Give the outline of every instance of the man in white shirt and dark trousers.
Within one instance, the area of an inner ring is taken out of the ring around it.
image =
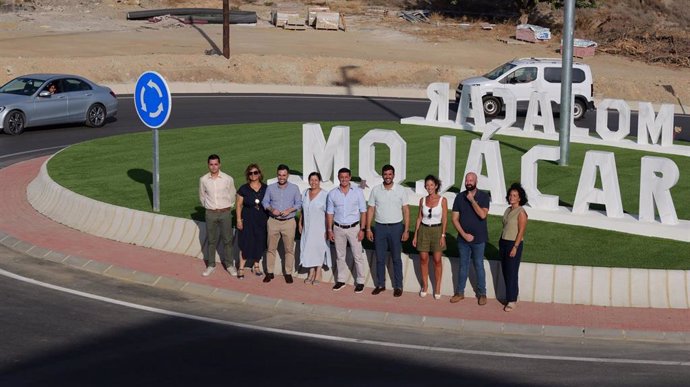
[[[392,281],[394,290],[394,297],[400,297],[403,292],[403,275],[401,254],[403,242],[409,238],[409,210],[407,194],[403,187],[394,183],[395,170],[393,166],[387,164],[382,167],[383,183],[374,187],[371,192],[368,203],[368,219],[366,235],[369,240],[374,242],[376,255],[376,270],[373,277],[375,285],[372,295],[378,295],[385,290],[385,275],[387,252],[390,251],[393,265]]]
[[[199,181],[199,199],[205,210],[205,218],[207,241],[204,257],[206,268],[201,275],[208,276],[215,270],[215,258],[219,232],[223,245],[224,260],[223,264],[232,276],[236,276],[236,271],[231,257],[233,240],[232,231],[231,210],[235,203],[236,191],[233,178],[220,170],[220,157],[213,153],[207,160],[209,172],[201,177]]]
[[[350,184],[351,172],[348,168],[341,168],[338,172],[339,186],[329,192],[327,199],[327,210],[326,218],[328,239],[335,243],[337,259],[337,279],[332,291],[339,291],[344,287],[348,276],[346,260],[347,246],[349,242],[354,261],[356,273],[355,281],[355,293],[360,293],[364,290],[365,272],[367,261],[361,242],[364,236],[367,209],[362,189],[354,185]]]

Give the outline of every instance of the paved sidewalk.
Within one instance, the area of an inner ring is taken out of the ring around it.
[[[470,297],[457,304],[450,304],[448,296],[436,301],[431,295],[421,299],[413,288],[399,298],[393,298],[392,289],[373,297],[369,288],[363,294],[354,294],[352,285],[339,292],[333,292],[330,284],[306,285],[299,279],[288,286],[280,276],[267,285],[247,270],[245,280],[235,279],[219,268],[208,279],[201,276],[204,266],[200,259],[121,243],[83,233],[54,222],[33,209],[26,199],[26,186],[36,175],[46,156],[16,164],[0,170],[0,243],[21,252],[113,277],[168,289],[182,290],[191,294],[271,308],[288,309],[310,314],[341,319],[412,326],[442,328],[456,331],[567,337],[586,337],[633,340],[653,340],[690,343],[690,309],[621,308],[521,302],[514,312],[505,314],[499,301],[490,299],[486,306],[478,306],[475,299]]]

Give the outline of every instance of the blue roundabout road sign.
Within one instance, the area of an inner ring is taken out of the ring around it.
[[[152,71],[148,71],[141,74],[137,81],[134,92],[134,100],[136,112],[143,123],[150,128],[155,129],[162,127],[167,121],[170,115],[172,107],[172,102],[170,90],[164,78],[159,73]]]

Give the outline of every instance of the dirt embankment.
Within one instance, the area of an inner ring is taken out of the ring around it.
[[[512,25],[499,25],[492,31],[481,30],[478,19],[468,28],[460,28],[458,21],[435,16],[429,24],[413,24],[399,19],[394,9],[387,12],[385,6],[370,7],[357,0],[332,2],[331,8],[346,15],[347,31],[288,31],[275,28],[268,23],[271,7],[263,4],[243,4],[240,9],[256,11],[260,22],[254,27],[231,26],[231,60],[218,56],[215,49],[222,46],[222,28],[218,25],[186,25],[174,22],[125,21],[125,11],[175,6],[220,7],[221,1],[147,0],[36,0],[25,2],[26,8],[0,14],[0,82],[19,75],[34,72],[55,72],[78,73],[103,83],[133,82],[143,70],[158,70],[171,81],[256,83],[331,86],[351,85],[424,88],[431,82],[447,82],[454,86],[459,79],[483,73],[513,57],[557,57],[558,43],[512,45],[498,41],[515,33]],[[600,51],[596,56],[585,60],[593,68],[595,79],[595,96],[670,103],[690,104],[690,71],[676,67],[653,65]]]

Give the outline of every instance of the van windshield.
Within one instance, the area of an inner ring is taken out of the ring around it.
[[[510,63],[506,63],[496,68],[483,76],[491,80],[494,80],[513,69],[513,68],[517,67],[517,65]]]

